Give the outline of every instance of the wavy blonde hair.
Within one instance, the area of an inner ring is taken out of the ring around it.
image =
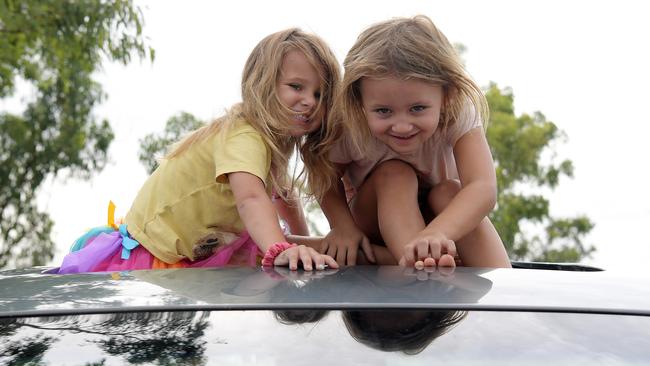
[[[378,78],[395,77],[403,80],[416,79],[436,85],[442,86],[445,95],[438,128],[445,129],[457,122],[468,101],[472,104],[477,116],[481,117],[484,127],[488,118],[488,106],[484,95],[478,86],[466,72],[460,58],[455,49],[427,16],[420,15],[410,18],[397,18],[374,24],[362,32],[346,57],[344,63],[344,78],[330,118],[331,131],[328,145],[344,133],[348,133],[357,149],[363,152],[370,136],[370,132],[362,104],[362,96],[360,90],[361,80],[366,77]]]
[[[166,158],[171,159],[181,154],[195,143],[208,137],[220,130],[229,128],[237,119],[244,119],[259,132],[272,151],[271,166],[271,178],[274,190],[285,199],[297,187],[309,194],[320,198],[330,186],[333,168],[324,151],[322,140],[326,130],[328,114],[334,100],[334,94],[340,84],[340,67],[332,51],[321,38],[313,34],[308,34],[297,28],[291,28],[267,36],[257,44],[249,56],[243,71],[241,86],[242,102],[235,105],[228,110],[225,115],[191,133],[174,146]],[[322,122],[320,128],[304,136],[298,137],[289,136],[292,126],[291,118],[294,113],[288,107],[283,105],[277,95],[277,83],[284,55],[293,50],[298,50],[302,52],[313,67],[317,70],[320,80],[320,98],[311,118],[320,118]],[[290,177],[288,171],[289,159],[294,151],[298,152],[305,166],[296,176],[295,171]],[[306,174],[307,182],[299,178]]]

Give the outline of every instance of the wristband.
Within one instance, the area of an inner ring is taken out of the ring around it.
[[[291,244],[287,242],[279,242],[274,244],[266,251],[262,260],[262,267],[273,267],[275,259],[279,254],[287,249],[291,248],[296,246],[296,244]]]

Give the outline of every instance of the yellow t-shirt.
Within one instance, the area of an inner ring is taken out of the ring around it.
[[[270,178],[271,150],[264,142],[261,135],[245,121],[241,120],[226,130],[221,130],[206,139],[196,143],[180,155],[172,159],[163,161],[141,188],[125,219],[129,233],[142,245],[157,258],[167,263],[175,263],[184,258],[195,259],[193,253],[194,246],[203,239],[218,231],[223,231],[239,233],[245,228],[236,208],[236,203],[227,178],[227,173],[238,172],[248,172],[260,178],[270,194]]]

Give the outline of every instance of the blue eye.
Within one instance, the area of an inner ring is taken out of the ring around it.
[[[386,108],[379,108],[375,109],[375,112],[381,115],[389,114],[391,111],[390,109]]]
[[[300,84],[290,83],[292,84],[288,84],[291,88],[298,91],[302,89],[302,86]]]
[[[424,110],[428,107],[420,105],[416,105],[411,108],[411,111],[415,112],[419,112]]]

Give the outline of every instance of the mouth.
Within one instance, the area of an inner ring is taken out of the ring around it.
[[[395,135],[391,134],[390,136],[393,138],[400,140],[408,140],[416,136],[418,134],[416,133],[412,133],[414,134],[404,135]]]
[[[301,123],[308,124],[311,120],[311,118],[306,114],[295,114],[293,117],[294,120]]]

